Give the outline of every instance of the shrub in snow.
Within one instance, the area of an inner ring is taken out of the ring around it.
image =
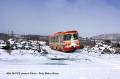
[[[116,48],[115,54],[120,54],[120,48]]]
[[[44,45],[46,45],[46,42],[42,41],[39,41],[39,44]]]
[[[104,40],[104,43],[107,45],[111,45],[111,40]]]
[[[42,50],[41,55],[43,56],[48,54],[47,50],[43,49]]]
[[[106,48],[100,53],[102,54],[106,54],[104,53],[109,54],[113,52]]]
[[[5,47],[6,46],[6,42],[2,40],[0,40],[0,47],[1,49]]]
[[[109,45],[102,41],[101,42],[97,42],[95,46],[91,48],[88,49],[87,47],[88,50],[86,51],[91,52],[97,53],[106,54],[115,53],[115,49],[113,48]]]
[[[12,46],[15,42],[11,37],[8,41]]]
[[[6,44],[7,45],[2,48],[5,49],[7,53],[11,55],[11,51],[12,49],[9,41],[7,41]]]
[[[6,43],[6,46],[3,47],[3,49],[10,50],[11,48],[10,42],[8,40]]]
[[[120,43],[118,41],[117,43],[113,43],[112,46],[113,47],[115,47],[120,48]]]
[[[80,49],[83,49],[84,47],[84,45],[82,44],[80,44]]]

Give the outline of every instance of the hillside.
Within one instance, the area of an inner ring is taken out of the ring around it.
[[[120,33],[115,33],[117,34],[105,34],[97,35],[90,38],[97,39],[104,39],[102,40],[106,39],[115,40],[120,40]]]

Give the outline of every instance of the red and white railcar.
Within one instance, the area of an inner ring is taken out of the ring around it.
[[[63,51],[66,52],[70,52],[74,51],[78,49],[80,49],[80,43],[78,37],[78,32],[74,30],[73,31],[59,32],[52,34],[54,35],[49,36],[49,44],[50,48],[57,50]]]

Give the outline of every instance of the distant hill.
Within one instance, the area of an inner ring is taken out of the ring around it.
[[[115,33],[117,34],[105,34],[97,35],[90,38],[96,39],[100,39],[103,40],[107,39],[114,40],[120,40],[120,33]]]
[[[20,38],[30,40],[35,40],[48,41],[48,36],[35,35],[19,35],[15,34],[11,35],[13,34],[0,33],[0,39],[3,40],[8,40],[10,38]]]

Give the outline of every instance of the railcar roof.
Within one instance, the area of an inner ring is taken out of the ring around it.
[[[61,32],[57,32],[52,35],[48,36],[50,37],[53,37],[57,35],[70,33],[79,33],[75,30],[71,30],[73,31],[67,31]]]

